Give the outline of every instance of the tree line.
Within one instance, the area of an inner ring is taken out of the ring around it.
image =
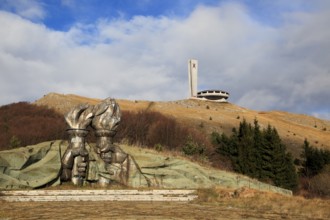
[[[269,124],[266,129],[261,129],[256,119],[252,125],[244,120],[240,122],[238,130],[234,128],[230,137],[224,134],[212,133],[212,141],[216,147],[216,151],[221,154],[230,158],[232,166],[235,171],[266,182],[288,189],[294,189],[297,187],[298,183],[297,175],[291,154],[287,153],[286,147],[281,140],[276,129]]]

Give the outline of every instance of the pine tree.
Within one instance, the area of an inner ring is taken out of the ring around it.
[[[236,171],[240,170],[240,166],[238,157],[239,153],[239,144],[238,133],[236,129],[237,128],[233,128],[232,130],[232,134],[229,139],[229,149],[228,151],[230,155],[230,158],[232,162],[233,169]]]
[[[298,184],[298,178],[295,166],[294,167],[293,159],[292,155],[289,153],[287,153],[285,158],[285,162],[286,168],[284,172],[286,174],[284,179],[282,179],[280,184],[278,185],[283,188],[295,190],[297,188]]]
[[[277,186],[283,187],[289,189],[294,189],[297,185],[297,177],[291,154],[286,154],[286,147],[282,142],[278,134],[277,130],[270,125],[265,129],[261,130],[257,120],[254,120],[254,126],[252,126],[244,119],[240,123],[238,131],[234,128],[232,134],[229,138],[224,134],[215,136],[218,148],[217,147],[218,152],[226,156],[230,157],[234,170],[249,176],[273,183]]]
[[[262,166],[261,167],[262,162],[263,141],[263,136],[258,123],[257,119],[255,119],[254,122],[254,126],[253,130],[254,134],[253,133],[254,143],[254,147],[253,145],[255,156],[256,173],[255,177],[259,178],[260,179],[263,177]]]
[[[261,163],[260,161],[261,174],[260,176],[262,180],[268,181],[272,181],[274,177],[273,169],[274,155],[274,136],[272,128],[268,123],[267,129],[263,130],[262,134],[263,134],[262,144],[261,149]]]
[[[253,146],[253,134],[251,124],[248,124],[244,118],[243,120],[240,124],[238,135],[238,144],[239,142],[238,149],[238,157],[239,171],[244,174],[251,176],[254,176],[256,172],[255,160]]]
[[[265,150],[263,154],[265,159],[269,154],[271,160],[267,161],[264,161],[266,166],[270,168],[271,172],[270,172],[268,177],[272,180],[275,185],[288,189],[294,189],[297,185],[298,181],[292,157],[290,154],[286,153],[286,146],[282,142],[276,128],[273,128],[269,125],[265,131],[265,139],[269,142],[265,146]],[[262,169],[265,171],[265,168]]]
[[[308,177],[314,176],[318,174],[323,168],[325,165],[330,164],[330,151],[318,149],[313,147],[309,142],[308,142],[306,138],[303,145],[303,151],[301,157],[302,155],[303,161],[302,165],[301,174],[302,174]]]

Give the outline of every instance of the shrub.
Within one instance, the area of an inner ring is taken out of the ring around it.
[[[127,111],[123,111],[122,120],[117,133],[115,137],[114,141],[118,142],[122,142],[124,141],[128,144],[137,145],[146,147],[155,148],[155,146],[162,146],[162,150],[168,149],[169,150],[180,150],[185,146],[187,142],[186,137],[193,137],[192,140],[199,145],[209,146],[209,142],[205,134],[198,130],[190,127],[185,126],[179,123],[173,118],[162,114],[158,112],[150,111],[131,112]]]
[[[182,149],[183,153],[186,155],[192,156],[193,155],[202,155],[205,151],[204,147],[200,145],[195,141],[193,140],[191,136],[188,136],[187,140]]]
[[[154,147],[155,150],[158,151],[163,151],[163,146],[160,144],[156,144]]]
[[[16,148],[21,146],[21,142],[15,135],[11,137],[9,146],[11,147],[9,148]]]
[[[0,149],[2,150],[40,143],[40,142],[66,138],[66,124],[63,116],[53,110],[43,106],[38,106],[25,102],[20,102],[2,106],[0,108]]]
[[[330,165],[327,165],[322,171],[322,172],[310,179],[310,191],[314,194],[318,196],[325,197],[330,197],[330,183],[329,185],[330,179]]]

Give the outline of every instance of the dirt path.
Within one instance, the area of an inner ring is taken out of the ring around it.
[[[0,201],[0,219],[22,219],[27,220],[38,219],[323,219],[321,218],[312,218],[312,216],[307,216],[303,213],[299,214],[279,212],[275,212],[271,209],[253,210],[247,207],[237,207],[233,206],[228,203],[204,203],[202,204],[194,202],[185,203],[179,202],[8,202]]]
[[[296,196],[289,196],[243,188],[235,191],[228,189],[216,188],[193,190],[151,190],[147,191],[127,190],[123,189],[117,190],[74,190],[65,188],[69,186],[61,186],[63,190],[8,191],[0,193],[0,220],[8,219],[17,220],[68,219],[140,219],[266,219],[270,220],[281,219],[295,219],[299,220],[308,219],[330,219],[330,200],[324,199],[307,199]],[[157,194],[163,194],[167,196],[182,195],[186,194],[193,195],[199,195],[194,200],[185,202],[171,201],[108,201],[100,201],[97,197],[119,195],[123,197],[127,197],[139,195],[149,196],[153,196]],[[27,197],[28,194],[32,198],[40,196],[50,196],[56,198],[56,201],[31,201],[5,200],[4,197]],[[57,201],[64,195],[72,199],[75,197],[88,196],[94,199],[87,201],[66,201],[68,200]]]

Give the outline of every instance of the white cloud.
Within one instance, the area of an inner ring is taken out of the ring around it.
[[[8,10],[12,10],[17,14],[25,18],[36,21],[42,20],[46,15],[42,3],[38,0],[3,0],[2,4],[4,5],[2,6]]]
[[[76,0],[61,0],[61,5],[71,8],[77,7],[76,6]]]
[[[231,93],[230,101],[249,108],[258,110],[277,109],[314,114],[320,110],[330,109],[328,98],[330,94],[330,42],[330,32],[327,26],[330,20],[329,6],[317,11],[287,14],[283,19],[283,25],[276,27],[267,26],[253,19],[243,5],[230,3],[214,7],[198,6],[187,18],[135,16],[130,20],[121,19],[113,20],[103,19],[91,24],[77,24],[66,32],[58,32],[8,13],[0,12],[0,21],[2,25],[0,47],[0,93],[4,94],[0,104],[21,100],[32,101],[49,92],[70,93],[101,98],[111,96],[118,98],[160,100],[168,100],[183,99],[187,97],[187,60],[191,58],[199,59],[199,89],[224,89]],[[328,110],[322,116],[328,117]]]

